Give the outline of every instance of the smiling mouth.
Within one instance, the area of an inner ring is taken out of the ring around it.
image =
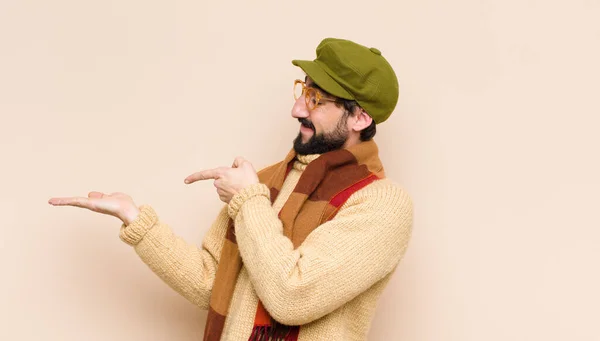
[[[309,130],[314,132],[314,128],[309,125],[301,124],[301,128],[303,128],[305,130]]]
[[[314,131],[314,128],[310,122],[304,120],[300,120],[301,126],[303,127],[311,130]]]

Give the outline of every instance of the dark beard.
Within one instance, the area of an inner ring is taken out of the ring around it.
[[[302,133],[298,134],[294,141],[294,149],[296,153],[301,155],[318,154],[322,154],[331,151],[341,149],[345,143],[348,137],[348,130],[346,125],[347,117],[344,116],[339,121],[334,131],[327,133],[314,134],[306,143],[302,143]],[[311,122],[304,118],[298,118],[299,122],[307,127],[311,128],[315,133],[315,129]]]

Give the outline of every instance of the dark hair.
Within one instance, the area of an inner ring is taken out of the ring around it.
[[[355,113],[357,109],[361,109],[357,102],[353,100],[349,100],[338,98],[336,98],[336,105],[344,108],[344,114],[343,118],[347,118]],[[364,129],[360,131],[360,141],[366,141],[370,140],[375,136],[376,132],[376,124],[373,119],[370,125]]]
[[[336,99],[335,104],[339,107],[343,107],[344,111],[343,119],[346,119],[350,116],[355,114],[356,110],[361,108],[356,101],[352,100],[343,99],[332,95],[327,92],[321,88],[314,82],[310,86],[317,89],[323,93],[323,95]],[[360,131],[360,141],[366,141],[370,140],[376,135],[376,124],[374,120],[369,124],[371,125]]]

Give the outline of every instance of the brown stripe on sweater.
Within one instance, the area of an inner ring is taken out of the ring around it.
[[[362,188],[379,179],[375,174],[372,174],[350,186],[343,191],[337,194],[330,200],[330,204],[338,208],[347,201],[347,200],[353,193]]]
[[[280,190],[276,188],[272,187],[270,189],[270,196],[271,202],[274,202],[275,198],[277,198],[278,195]]]
[[[313,226],[318,226],[321,222],[323,218],[323,214],[322,213],[328,205],[330,206],[327,201],[306,201],[294,222],[294,229],[293,227],[291,238],[295,249],[301,245],[309,234],[314,230]]]
[[[204,333],[203,341],[220,341],[221,335],[225,322],[225,316],[218,313],[213,309],[209,305],[208,315]]]
[[[241,268],[242,264],[237,245],[228,240],[225,240],[220,260],[227,260],[227,262],[219,261],[219,267],[223,267],[222,271],[217,271],[215,279],[215,283],[220,283],[216,287],[214,286],[211,294],[210,305],[212,308],[220,314],[226,316],[237,278],[238,273]]]
[[[270,188],[275,188],[280,190],[283,184],[285,178],[291,168],[291,163],[295,157],[295,153],[292,149],[286,156],[284,160],[268,167],[258,172],[260,182],[266,184]]]
[[[297,215],[307,198],[307,195],[302,193],[292,192],[281,210],[279,215],[283,225],[284,235],[290,238],[292,234],[292,229],[294,226],[294,221]]]
[[[349,196],[364,185],[373,178],[367,177],[370,170],[378,178],[384,178],[384,172],[378,156],[378,150],[374,141],[367,141],[351,147],[323,154],[308,165],[302,173],[296,187],[279,213],[284,229],[284,235],[291,239],[295,247],[299,246],[313,230],[333,217]],[[232,221],[228,227],[211,295],[209,312],[205,335],[205,340],[218,341],[221,336],[242,261],[238,250]],[[296,155],[292,148],[283,161],[266,168],[258,173],[259,180],[269,188],[272,204],[279,194],[286,176],[290,170]],[[263,336],[265,332],[279,328],[281,324],[273,323],[265,328],[262,318],[255,319],[253,331]],[[292,331],[298,332],[297,325]],[[256,316],[260,316],[258,308]],[[312,200],[307,200],[310,195]]]
[[[335,217],[341,207],[348,199],[352,194],[366,186],[371,183],[379,179],[375,174],[371,174],[371,175],[349,187],[345,190],[339,193],[331,199],[328,205],[324,211],[323,216],[327,218],[322,221],[329,221]]]
[[[230,219],[229,220],[226,235],[226,239],[230,241],[234,244],[238,244],[237,243],[235,232],[234,222]]]
[[[347,150],[341,149],[343,150],[338,150],[327,153],[328,154],[326,158],[320,157],[308,164],[302,174],[303,180],[301,183],[300,180],[293,191],[306,194],[311,194],[324,179],[327,173],[333,168],[342,167],[345,165],[356,164],[356,160],[353,154]]]
[[[307,200],[318,201],[322,200],[329,201],[342,190],[367,177],[371,174],[366,165],[347,165],[331,171],[322,182],[329,184],[326,186],[319,186],[311,195]]]
[[[382,163],[379,157],[378,148],[377,144],[372,140],[364,142],[362,147],[358,145],[347,149],[352,152],[356,159],[360,161],[361,164],[365,164],[368,168],[370,172],[374,173],[379,178],[385,178],[385,171]]]

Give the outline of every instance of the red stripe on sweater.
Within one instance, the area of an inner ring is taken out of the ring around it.
[[[371,174],[371,175],[364,179],[363,179],[334,196],[330,202],[330,204],[337,208],[344,204],[349,197],[355,192],[373,182],[379,178],[375,174]]]

